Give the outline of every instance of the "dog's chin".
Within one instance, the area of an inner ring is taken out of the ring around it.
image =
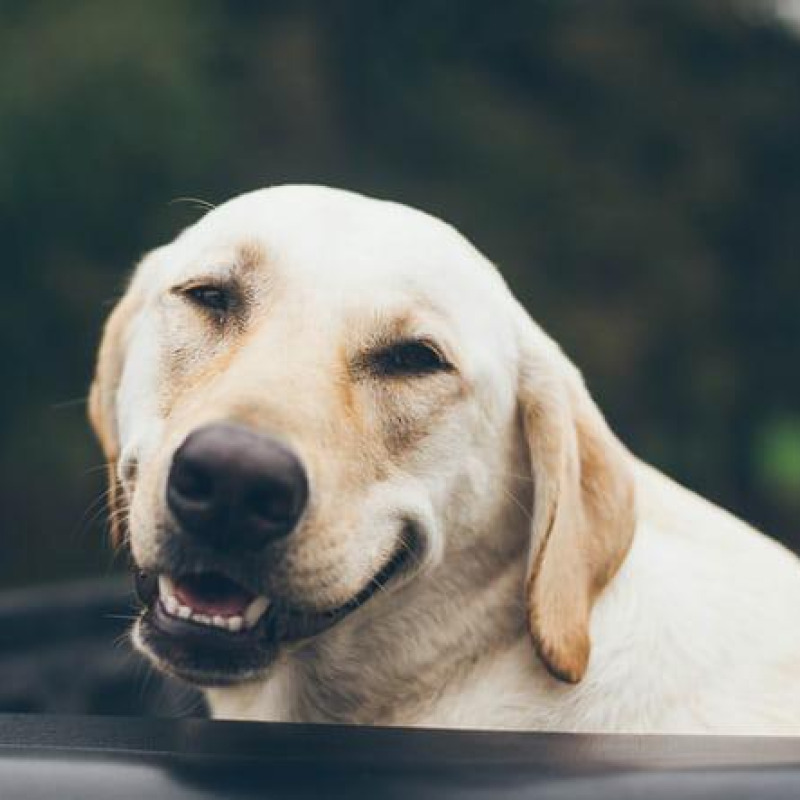
[[[197,626],[170,618],[157,605],[145,610],[135,624],[133,638],[136,645],[159,669],[182,680],[204,688],[231,686],[257,680],[266,674],[278,653],[280,645],[264,643],[250,633],[223,638],[224,634],[206,631]]]
[[[341,605],[321,611],[296,603],[254,594],[221,571],[213,570],[181,575],[169,571],[137,573],[136,588],[143,610],[134,628],[133,641],[160,669],[190,683],[206,688],[230,686],[259,680],[265,677],[282,648],[309,640],[322,634],[364,606],[376,593],[406,582],[416,555],[413,548],[402,542],[394,554],[366,583],[362,589]]]

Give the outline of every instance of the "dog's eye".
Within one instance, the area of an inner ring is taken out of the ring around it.
[[[233,299],[231,293],[222,287],[221,286],[194,286],[183,290],[183,294],[195,304],[218,315],[224,315],[230,310],[233,304]]]
[[[452,370],[452,367],[435,346],[428,342],[421,340],[410,340],[394,344],[374,354],[371,359],[374,370],[380,375],[387,376],[414,376],[430,374],[435,372]]]

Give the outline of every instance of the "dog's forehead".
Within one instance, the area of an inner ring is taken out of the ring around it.
[[[266,297],[281,298],[268,312],[304,325],[310,320],[319,335],[306,341],[350,341],[353,346],[362,333],[369,336],[377,320],[384,331],[393,323],[410,335],[432,336],[461,354],[464,368],[473,375],[494,370],[507,373],[517,356],[516,305],[500,273],[463,235],[441,220],[404,205],[373,199],[346,191],[315,186],[284,186],[244,194],[214,209],[164,250],[145,281],[153,293],[193,278],[202,279],[218,271],[224,273],[244,254],[258,265],[249,277],[262,285]]]
[[[457,294],[461,306],[471,293],[485,304],[488,292],[502,293],[504,285],[492,265],[455,229],[430,215],[400,204],[377,200],[349,192],[317,186],[285,186],[253,192],[233,199],[209,213],[178,240],[185,271],[208,269],[205,259],[224,258],[225,252],[256,245],[262,249],[266,277],[273,271],[295,285],[306,284],[315,288],[362,294],[406,291],[418,295],[428,294],[441,306],[447,306],[449,297]]]

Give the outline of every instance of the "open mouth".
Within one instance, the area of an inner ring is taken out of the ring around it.
[[[136,583],[137,592],[145,610],[140,620],[138,638],[163,666],[186,680],[206,686],[231,684],[258,677],[273,660],[280,645],[306,639],[323,632],[366,603],[373,595],[382,590],[405,570],[414,555],[413,549],[403,544],[363,589],[345,603],[335,608],[321,611],[312,610],[254,593],[219,570],[182,575],[138,573]]]
[[[159,610],[168,617],[200,626],[212,627],[231,633],[237,633],[251,630],[256,627],[269,608],[269,600],[263,595],[257,596],[222,574],[210,572],[187,576],[177,581],[162,573],[158,580],[158,596]]]

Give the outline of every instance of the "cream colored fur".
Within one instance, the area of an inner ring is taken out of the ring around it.
[[[413,519],[426,547],[415,570],[319,637],[283,650],[268,672],[249,684],[207,692],[215,717],[243,719],[601,732],[800,734],[800,564],[789,551],[635,459],[610,432],[572,364],[518,305],[491,264],[452,228],[413,209],[321,187],[279,187],[242,196],[224,205],[144,260],[108,327],[91,399],[92,419],[113,467],[114,498],[139,566],[156,570],[168,527],[163,490],[171,455],[189,431],[209,421],[233,418],[288,439],[311,471],[314,510],[275,569],[275,589],[319,609],[341,603],[363,588],[396,544],[398,519]],[[352,364],[374,337],[389,330],[434,339],[452,361],[455,373],[386,385],[353,377]],[[211,279],[239,281],[248,312],[235,329],[214,328],[176,294],[176,287]]]

